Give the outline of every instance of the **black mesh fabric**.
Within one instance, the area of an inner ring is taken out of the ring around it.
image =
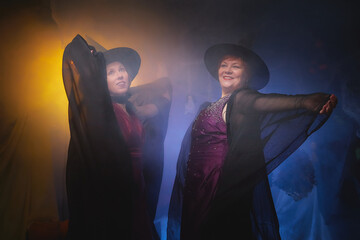
[[[132,168],[130,154],[126,147],[125,142],[116,120],[110,96],[107,87],[105,69],[105,63],[102,53],[91,53],[90,48],[82,37],[78,34],[66,48],[63,57],[63,77],[65,88],[69,102],[69,119],[71,138],[68,152],[67,171],[66,177],[70,219],[68,235],[69,239],[131,239]]]
[[[172,92],[171,82],[169,78],[160,78],[153,82],[146,84],[130,88],[130,101],[135,105],[154,104],[158,110],[158,113],[154,116],[142,120],[145,133],[145,143],[143,149],[143,168],[144,178],[146,185],[147,199],[149,214],[152,220],[154,220],[156,213],[160,190],[162,179],[164,164],[164,142],[166,135],[168,125],[168,121],[171,103],[172,101],[162,95],[166,94],[171,100]]]

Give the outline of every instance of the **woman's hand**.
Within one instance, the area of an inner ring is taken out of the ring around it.
[[[320,113],[321,114],[330,114],[335,107],[337,103],[337,99],[335,95],[331,95],[323,93],[313,93],[315,94],[304,95],[301,105],[305,108],[311,111]]]
[[[135,105],[134,103],[135,113],[138,117],[139,118],[143,120],[149,118],[150,118],[158,114],[159,111],[155,104],[146,104],[141,106],[139,105]]]
[[[337,103],[337,98],[333,93],[330,97],[330,98],[323,106],[319,113],[322,114],[330,114],[335,107],[336,107]]]

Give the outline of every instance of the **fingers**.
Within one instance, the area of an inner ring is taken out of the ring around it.
[[[327,113],[327,111],[329,104],[329,100],[326,104],[325,103],[319,113],[322,114]]]
[[[332,95],[329,98],[329,99],[323,106],[319,113],[322,114],[330,114],[336,106],[337,104],[337,98],[334,94],[330,94]]]
[[[326,113],[330,113],[332,111],[333,107],[331,103],[330,101],[326,108]]]
[[[326,104],[325,103],[319,113],[322,114],[329,114],[331,113],[335,106],[335,104],[334,104],[329,100]]]
[[[337,103],[337,98],[333,93],[330,97],[329,102],[328,100],[329,106],[327,110],[330,114],[335,107],[336,107]]]
[[[336,107],[338,101],[336,96],[333,94],[330,96],[330,101],[334,108]]]

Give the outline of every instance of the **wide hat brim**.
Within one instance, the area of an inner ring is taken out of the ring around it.
[[[141,59],[139,54],[133,49],[125,47],[120,47],[118,48],[114,48],[103,52],[106,64],[107,65],[114,62],[119,62],[123,64],[125,68],[129,75],[129,79],[132,81],[134,79],[138,72],[141,64]]]
[[[218,70],[220,61],[223,57],[227,55],[239,57],[248,65],[250,69],[251,77],[247,86],[253,89],[258,90],[266,86],[268,82],[270,77],[268,68],[264,61],[257,54],[251,50],[247,48],[240,45],[232,44],[217,44],[207,49],[204,56],[204,61],[208,71],[218,81]]]

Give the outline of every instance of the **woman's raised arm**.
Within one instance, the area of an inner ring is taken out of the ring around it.
[[[278,112],[299,109],[306,109],[313,112],[317,112],[321,114],[325,113],[329,115],[338,102],[336,96],[324,93],[317,93],[302,95],[269,94],[263,94],[251,89],[243,89],[235,93],[234,106],[236,111],[241,113],[272,112]]]

